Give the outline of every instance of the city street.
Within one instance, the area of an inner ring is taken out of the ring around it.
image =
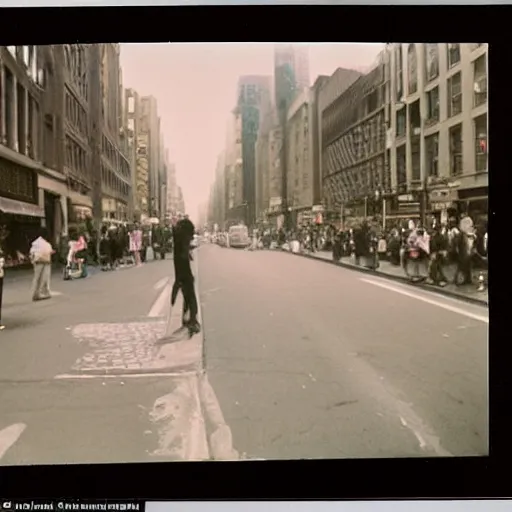
[[[487,399],[487,309],[332,265],[279,252],[262,251],[250,252],[205,245],[199,249],[194,265],[201,299],[203,333],[190,339],[180,332],[164,344],[157,341],[180,327],[180,303],[169,316],[169,294],[172,281],[172,261],[148,263],[144,267],[96,274],[89,279],[67,282],[54,277],[53,290],[58,294],[50,301],[31,303],[28,280],[18,279],[5,288],[3,316],[7,329],[0,334],[0,464],[76,463],[250,458],[400,457],[417,456],[483,455],[488,452]]]

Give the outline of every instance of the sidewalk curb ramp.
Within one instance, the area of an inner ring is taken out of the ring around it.
[[[394,281],[427,291],[463,301],[472,304],[488,307],[488,301],[471,297],[438,287],[422,283],[414,283],[404,276],[397,276],[384,273],[377,270],[373,270],[365,267],[361,267],[341,262],[316,257],[312,255],[308,254],[292,253],[288,251],[284,251],[292,255],[326,263],[359,272],[376,277],[383,278]]]

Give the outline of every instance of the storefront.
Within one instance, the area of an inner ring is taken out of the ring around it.
[[[458,205],[458,213],[466,213],[471,217],[476,225],[483,222],[486,223],[488,219],[488,212],[489,208],[488,201],[488,187],[480,187],[478,188],[458,190],[457,207]]]
[[[37,235],[44,218],[44,206],[39,203],[37,180],[37,172],[33,169],[21,165],[0,156],[0,240],[7,266],[16,266],[27,263],[31,243]]]

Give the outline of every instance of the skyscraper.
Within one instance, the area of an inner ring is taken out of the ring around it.
[[[310,85],[309,72],[309,47],[305,45],[280,44],[275,46],[274,51],[274,61],[275,99],[278,109],[284,99],[289,104],[293,99],[297,93]]]

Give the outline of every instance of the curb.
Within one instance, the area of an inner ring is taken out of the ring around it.
[[[396,276],[363,267],[360,267],[342,262],[320,258],[308,254],[288,253],[293,255],[317,261],[321,261],[332,265],[371,275],[375,277],[383,278],[425,290],[436,294],[458,299],[471,304],[488,307],[488,301],[471,297],[447,290],[443,288],[439,288],[435,286],[422,283],[412,283],[406,276]]]

